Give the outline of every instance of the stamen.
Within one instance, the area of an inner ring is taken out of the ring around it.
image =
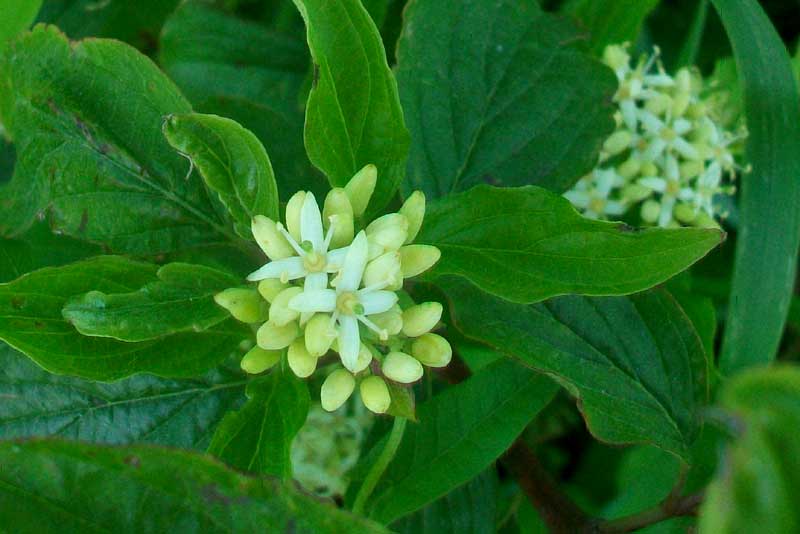
[[[288,271],[283,271],[280,276],[280,279],[281,283],[286,284],[289,282],[289,275]]]
[[[381,282],[377,283],[362,289],[358,290],[357,293],[366,293],[381,290],[391,285],[392,281],[388,279]]]
[[[305,252],[296,241],[288,232],[285,228],[282,223],[278,222],[276,226],[279,231],[287,240],[292,247],[301,257],[305,255]]]
[[[378,334],[380,340],[384,341],[388,340],[388,331],[379,327],[374,323],[368,319],[365,315],[358,315],[357,319],[367,326],[371,330]]]
[[[322,253],[327,252],[329,248],[334,232],[334,228],[337,217],[336,215],[329,216],[329,227],[325,236],[324,240],[323,249]]]

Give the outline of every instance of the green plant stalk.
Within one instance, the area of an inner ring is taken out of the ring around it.
[[[395,417],[391,432],[384,448],[380,455],[370,469],[361,486],[356,496],[352,510],[354,513],[363,515],[365,505],[367,500],[372,493],[381,477],[394,457],[402,440],[407,421],[404,417]]]
[[[683,47],[678,57],[676,67],[678,68],[691,66],[695,64],[701,46],[707,18],[709,5],[707,0],[700,0],[694,15],[692,24]]]

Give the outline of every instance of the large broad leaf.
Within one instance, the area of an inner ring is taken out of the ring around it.
[[[720,470],[709,489],[701,513],[700,532],[704,534],[723,534],[745,532],[764,532],[787,533],[800,531],[800,511],[797,494],[800,483],[800,436],[797,431],[800,426],[800,370],[796,367],[785,366],[746,372],[725,386],[720,403],[738,419],[739,437],[728,449]]]
[[[580,217],[566,199],[538,187],[506,188],[479,186],[467,192],[450,196],[431,204],[418,242],[436,245],[442,252],[442,257],[432,275],[456,274],[467,278],[486,291],[516,302],[535,302],[552,296],[571,293],[590,295],[619,295],[645,290],[684,270],[721,242],[723,233],[713,229],[638,230],[621,223],[602,222]]]
[[[5,46],[6,42],[29,27],[35,18],[42,4],[42,0],[0,0],[0,12],[4,15],[0,19],[0,51]]]
[[[564,191],[595,165],[601,144],[613,129],[611,97],[617,84],[610,70],[573,47],[578,32],[564,21],[543,12],[535,0],[502,0],[494,2],[413,0],[405,11],[405,22],[398,49],[398,82],[406,118],[412,137],[407,189],[422,189],[429,197],[438,197],[483,182],[507,185],[537,184],[559,192]]]
[[[215,366],[236,350],[241,341],[252,335],[249,328],[230,319],[202,332],[180,333],[149,341],[129,343],[107,338],[82,336],[62,315],[62,310],[69,298],[94,290],[110,294],[129,293],[157,280],[157,266],[112,256],[95,258],[61,267],[40,269],[9,283],[0,285],[0,338],[35,361],[49,371],[60,374],[69,374],[97,380],[114,380],[140,372],[146,372],[169,377],[190,377],[202,373]]]
[[[729,374],[752,365],[762,364],[774,359],[780,342],[794,285],[800,234],[800,180],[800,152],[795,144],[800,137],[800,94],[784,44],[756,0],[711,0],[722,20],[731,41],[743,90],[748,132],[746,157],[753,170],[741,177],[740,220],[731,293],[720,362],[721,372]]]
[[[6,345],[1,345],[0,351],[0,439],[39,437],[59,437],[99,443],[124,444],[143,442],[186,448],[206,448],[213,431],[226,412],[237,407],[243,397],[246,379],[239,369],[223,367],[196,378],[178,381],[141,375],[108,384],[55,375],[45,371]]]
[[[227,464],[240,470],[277,476],[290,480],[292,473],[290,454],[292,441],[306,420],[310,403],[310,398],[306,384],[292,373],[275,370],[268,376],[250,383],[247,388],[248,401],[240,410],[226,415],[215,433],[208,450]]]
[[[71,45],[55,28],[39,26],[9,47],[2,63],[3,78],[13,90],[0,94],[5,125],[16,141],[18,158],[13,180],[0,190],[0,233],[16,235],[26,230],[39,214],[46,213],[54,230],[89,241],[100,242],[115,251],[138,254],[154,254],[237,239],[222,213],[215,209],[199,176],[185,178],[189,164],[167,144],[160,132],[165,114],[191,111],[187,102],[152,62],[132,48],[114,40],[88,40]]]
[[[0,443],[0,525],[12,525],[15,532],[63,533],[68,532],[96,533],[119,532],[159,533],[172,531],[214,533],[246,532],[349,533],[382,533],[387,531],[382,527],[303,494],[293,487],[267,477],[250,477],[229,469],[205,455],[150,446],[110,447],[52,440]]]
[[[601,54],[607,45],[628,42],[636,42],[643,23],[648,14],[657,6],[659,0],[569,0],[563,10],[567,13],[577,18],[582,28],[588,30],[591,49],[596,54]]]
[[[374,497],[368,505],[369,515],[382,522],[389,523],[441,497],[479,474],[507,449],[527,425],[552,398],[558,388],[549,378],[529,370],[514,361],[504,359],[487,367],[466,381],[417,406],[418,424],[409,423],[396,455],[375,489]],[[383,441],[376,446],[381,450]]]
[[[233,120],[217,116],[193,113],[169,116],[164,126],[164,133],[169,143],[177,150],[190,158],[211,190],[216,192],[233,217],[237,233],[244,238],[251,238],[251,220],[256,215],[264,215],[274,220],[278,220],[278,192],[270,160],[263,146],[255,135]]]
[[[326,174],[333,186],[344,186],[361,167],[371,163],[378,167],[378,182],[370,204],[370,211],[375,212],[387,204],[393,196],[405,174],[409,140],[397,92],[397,84],[388,65],[382,41],[373,21],[359,0],[294,0],[306,23],[308,42],[314,62],[314,79],[306,109],[305,143],[311,161]]]
[[[68,321],[83,335],[105,337],[134,342],[148,340],[180,332],[201,332],[230,318],[229,312],[214,302],[213,296],[223,290],[238,285],[241,281],[228,274],[203,266],[175,263],[158,268],[156,275],[158,280],[147,284],[132,293],[106,293],[96,290],[69,299],[62,311],[63,317]]]
[[[554,377],[576,397],[589,429],[597,438],[612,443],[651,443],[684,458],[700,427],[699,411],[707,397],[707,364],[702,344],[691,323],[672,296],[662,289],[626,297],[611,298],[561,297],[533,306],[518,305],[487,295],[459,278],[442,279],[440,283],[451,302],[451,313],[456,326],[468,337],[487,343],[496,350]]]

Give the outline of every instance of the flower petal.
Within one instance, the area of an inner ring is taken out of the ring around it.
[[[292,280],[302,278],[306,273],[302,258],[296,256],[273,261],[266,264],[246,277],[248,281],[258,281],[270,278]]]
[[[290,309],[303,313],[310,312],[333,312],[336,306],[336,293],[332,288],[312,291],[304,291],[290,300],[288,305]]]
[[[305,196],[301,211],[300,228],[301,237],[302,241],[308,241],[312,243],[314,250],[319,253],[323,252],[324,239],[323,228],[320,210],[313,194],[308,192]]]
[[[639,184],[655,191],[663,193],[666,189],[667,184],[665,180],[661,178],[653,177],[645,177],[638,180]]]
[[[323,290],[327,288],[328,282],[328,277],[327,273],[316,272],[318,273],[311,273],[307,274],[305,279],[304,286],[304,291],[314,291]]]
[[[349,370],[356,372],[360,347],[360,339],[358,322],[355,316],[341,315],[338,320],[339,326],[338,344],[339,348],[339,352],[343,365]]]
[[[344,261],[340,278],[337,284],[337,291],[353,291],[357,290],[360,284],[367,261],[369,245],[365,231],[361,231],[355,238],[349,248]]]
[[[337,249],[328,252],[326,256],[326,262],[327,260],[326,268],[327,272],[331,273],[336,272],[342,269],[347,252],[350,247],[345,247]]]
[[[398,300],[397,295],[391,291],[379,290],[381,291],[374,291],[359,293],[358,297],[360,302],[364,308],[364,315],[370,315],[384,312],[390,309]]]

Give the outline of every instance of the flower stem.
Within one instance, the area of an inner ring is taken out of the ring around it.
[[[402,417],[395,417],[393,426],[385,446],[380,455],[370,469],[365,478],[356,496],[353,506],[352,511],[357,514],[363,514],[365,504],[383,474],[395,455],[403,436],[407,420]]]

